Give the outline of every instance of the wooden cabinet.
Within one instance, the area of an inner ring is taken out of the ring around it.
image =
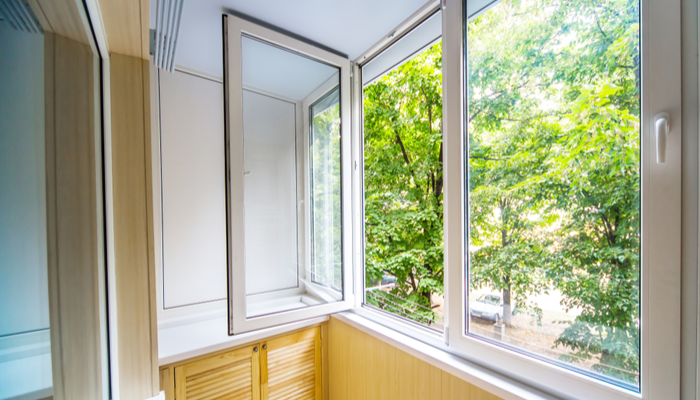
[[[321,345],[320,328],[315,328],[285,336],[263,343],[263,353],[261,359],[262,371],[261,376],[262,392],[265,400],[291,400],[322,399],[322,384]]]
[[[180,366],[175,368],[175,397],[179,400],[209,400],[220,399],[243,400],[260,400],[260,352],[257,344],[240,349]]]
[[[161,367],[160,373],[161,389],[165,391],[166,400],[221,400],[225,399],[238,400],[323,400],[323,380],[321,326],[311,328],[238,348]]]

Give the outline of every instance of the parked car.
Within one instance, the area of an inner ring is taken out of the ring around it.
[[[498,324],[503,314],[503,303],[501,295],[497,293],[488,293],[480,296],[470,307],[470,317],[477,317],[493,321]]]

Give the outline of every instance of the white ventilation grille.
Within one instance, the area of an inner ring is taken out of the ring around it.
[[[175,58],[181,18],[184,5],[184,0],[157,0],[155,37],[154,40],[154,62],[157,67],[170,72],[173,72],[175,65]]]
[[[27,2],[23,0],[0,0],[0,20],[4,21],[17,30],[33,33],[43,33],[43,30]]]

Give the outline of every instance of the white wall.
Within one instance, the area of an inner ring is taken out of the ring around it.
[[[0,106],[0,278],[0,336],[49,328],[47,269],[46,206],[44,131],[44,81],[43,36],[16,31],[4,23],[0,23]]]
[[[247,294],[255,294],[290,288],[298,286],[298,256],[296,198],[297,200],[295,147],[296,129],[296,104],[245,90],[243,96],[243,110],[245,173],[245,242],[246,282]]]
[[[160,85],[160,126],[162,197],[162,280],[163,305],[166,309],[226,299],[227,283],[225,181],[224,123],[223,108],[223,85],[219,82],[182,72],[169,73],[161,71],[159,75]]]

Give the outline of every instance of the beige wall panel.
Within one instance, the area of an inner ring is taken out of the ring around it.
[[[446,372],[442,371],[442,400],[461,400],[465,399],[474,400],[499,400],[497,396],[482,390],[450,374]]]
[[[55,33],[83,44],[89,44],[88,37],[81,16],[81,11],[78,7],[79,3],[82,6],[81,2],[74,0],[28,0],[28,2],[41,23],[44,30]]]
[[[157,333],[155,329],[155,312],[153,270],[152,230],[149,214],[150,187],[147,177],[150,173],[150,158],[147,152],[150,110],[146,110],[145,98],[148,79],[147,64],[139,58],[112,54],[110,66],[111,83],[112,157],[113,185],[114,235],[117,305],[117,317],[120,397],[125,400],[148,398],[156,394],[158,381],[157,358],[153,355],[157,350]]]
[[[46,98],[47,206],[49,253],[49,286],[54,382],[54,398],[61,399],[101,398],[102,393],[101,380],[102,376],[101,361],[99,308],[98,255],[97,209],[95,165],[95,153],[93,65],[94,61],[90,47],[67,38],[46,33]]]
[[[141,12],[141,57],[145,60],[149,60],[150,54],[150,0],[140,0]]]
[[[437,368],[402,351],[396,350],[396,378],[398,398],[404,400],[420,400],[430,398],[441,398],[442,390],[442,371]]]
[[[149,12],[149,0],[99,0],[101,9],[109,46],[110,52],[144,59],[148,59]]]
[[[331,319],[329,326],[329,387],[331,399],[397,399],[396,368],[396,356],[397,350],[391,346],[359,331],[335,319]]]
[[[369,399],[397,400],[424,399],[439,400],[494,400],[498,397],[472,385],[359,330],[352,327],[332,317],[329,323],[329,384],[330,398],[334,400],[355,400]]]

